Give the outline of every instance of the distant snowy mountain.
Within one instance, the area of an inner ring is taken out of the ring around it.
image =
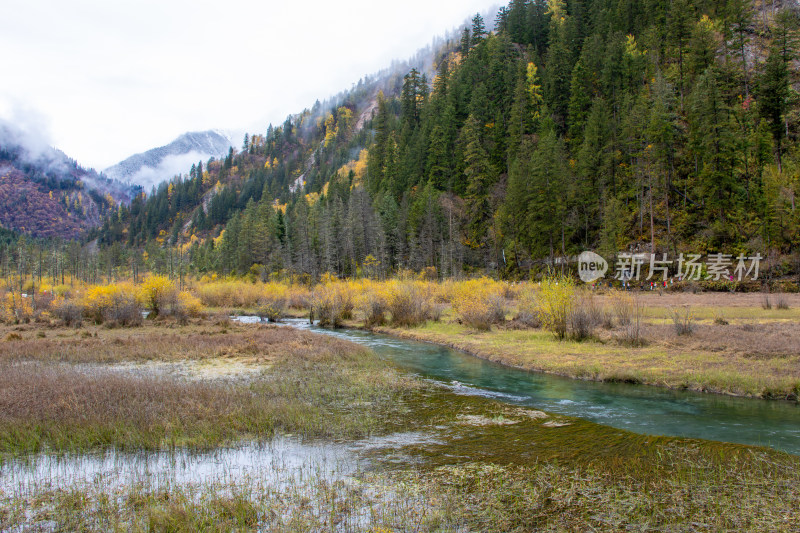
[[[191,165],[200,161],[205,161],[211,157],[218,158],[226,155],[232,145],[230,138],[222,132],[214,130],[199,132],[189,132],[180,136],[167,145],[136,154],[113,166],[107,168],[104,172],[108,177],[140,186],[147,190],[169,179],[178,174],[188,173]]]

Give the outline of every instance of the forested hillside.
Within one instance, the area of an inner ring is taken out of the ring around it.
[[[127,202],[140,190],[107,178],[81,166],[62,152],[51,147],[36,138],[36,132],[23,132],[9,123],[0,122],[0,228],[43,238],[75,239],[98,227],[106,214],[115,212],[119,202]],[[7,239],[0,237],[0,245]]]
[[[432,56],[433,70],[412,69],[404,76],[363,81],[334,103],[314,107],[265,132],[246,137],[241,152],[232,151],[225,160],[196,164],[188,175],[163,186],[152,196],[139,198],[107,220],[101,234],[102,244],[126,243],[153,256],[170,245],[180,246],[193,270],[267,274],[283,269],[316,277],[326,272],[349,276],[435,268],[442,276],[480,269],[512,277],[527,275],[531,268],[591,248],[610,255],[620,251],[757,253],[786,257],[800,246],[800,220],[795,199],[800,189],[797,82],[798,4],[793,1],[628,0],[513,1],[498,12],[492,33],[478,15],[458,40],[441,45]],[[114,260],[131,261],[129,251]]]

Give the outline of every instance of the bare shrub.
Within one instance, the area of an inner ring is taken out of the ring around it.
[[[216,326],[220,326],[224,328],[230,327],[232,324],[230,313],[224,311],[220,311],[213,314],[212,318],[212,323]]]
[[[764,293],[762,297],[762,301],[761,305],[764,310],[768,310],[772,309],[772,303],[770,297],[768,293]]]
[[[790,307],[787,299],[784,294],[778,294],[776,297],[776,308],[780,310],[788,310]]]
[[[538,311],[538,306],[536,297],[536,293],[532,288],[528,287],[521,291],[518,300],[518,309],[517,313],[514,317],[513,321],[522,326],[532,328],[540,328],[542,324]]]
[[[614,312],[604,305],[600,310],[600,322],[603,328],[609,330],[615,328],[615,317]]]
[[[427,320],[435,322],[440,322],[446,308],[446,304],[436,303],[430,303],[430,304],[427,310]]]
[[[277,322],[286,316],[286,310],[287,302],[285,297],[278,295],[270,295],[268,296],[263,296],[259,299],[257,307],[257,314],[262,320],[266,319],[271,322]]]
[[[580,341],[584,340],[592,336],[596,327],[603,321],[602,314],[602,310],[596,303],[591,294],[579,294],[574,298],[568,321],[570,336],[574,339]]]
[[[65,300],[52,305],[50,311],[62,324],[68,327],[79,327],[82,325],[83,317],[83,310],[81,306],[73,302]]]
[[[386,321],[387,304],[385,298],[372,292],[370,292],[362,296],[358,305],[358,309],[363,317],[364,323],[364,327],[369,328],[384,325]]]
[[[516,300],[520,295],[522,288],[519,284],[513,283],[501,283],[501,292],[504,298],[508,300]]]
[[[581,341],[591,337],[594,331],[594,324],[591,316],[587,310],[581,307],[573,309],[569,317],[569,327],[570,335],[574,340]]]
[[[489,330],[493,324],[501,323],[505,320],[506,308],[506,301],[504,296],[499,293],[491,293],[487,295],[476,294],[472,297],[467,297],[459,300],[458,305],[456,310],[459,318],[465,324],[473,328],[480,330]]]
[[[674,308],[670,309],[670,315],[675,333],[680,336],[687,335],[692,335],[694,328],[693,318],[690,309],[687,305],[681,308]]]
[[[433,302],[417,283],[411,282],[403,282],[395,285],[391,288],[387,303],[389,311],[391,315],[391,322],[393,326],[408,327],[415,326],[424,323],[431,314]]]
[[[618,319],[622,316],[625,317],[625,323],[620,319],[622,330],[618,339],[621,343],[633,346],[640,346],[644,344],[642,321],[644,307],[641,301],[637,298],[627,295],[620,295],[622,296],[615,307]]]
[[[540,328],[542,325],[539,315],[535,310],[531,309],[520,309],[514,317],[513,321],[518,324],[530,328]]]
[[[626,326],[630,324],[633,318],[634,306],[633,297],[626,293],[620,292],[615,292],[612,296],[612,306],[615,315],[620,326]]]
[[[133,297],[125,300],[121,300],[107,310],[105,314],[105,319],[112,324],[124,327],[138,326],[141,325],[143,320],[142,309]]]

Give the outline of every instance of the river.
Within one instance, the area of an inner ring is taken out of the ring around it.
[[[328,329],[310,325],[306,319],[292,319],[284,322],[293,327],[330,335],[368,346],[382,358],[411,373],[443,383],[457,393],[487,396],[507,403],[532,407],[545,411],[577,417],[601,424],[642,434],[686,437],[770,447],[800,456],[800,404],[783,401],[774,401],[668,389],[653,386],[585,381],[518,369],[494,363],[459,351],[429,343],[411,341],[355,329]]]

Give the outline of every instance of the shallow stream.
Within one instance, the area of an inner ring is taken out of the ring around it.
[[[765,446],[800,455],[800,404],[783,401],[771,401],[695,392],[671,390],[652,386],[621,383],[604,383],[572,379],[504,366],[455,350],[429,343],[411,341],[354,329],[328,329],[309,325],[306,319],[292,319],[285,322],[294,327],[334,336],[370,347],[381,357],[414,374],[444,383],[457,393],[487,396],[507,403],[526,406],[549,412],[577,417],[601,424],[642,434],[696,438],[735,443]]]

